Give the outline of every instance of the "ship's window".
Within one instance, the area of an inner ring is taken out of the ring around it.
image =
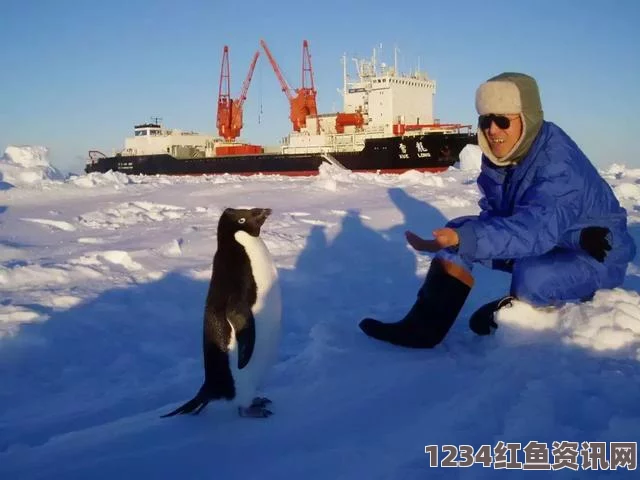
[[[145,136],[147,134],[147,130],[136,130],[135,132],[135,136]]]

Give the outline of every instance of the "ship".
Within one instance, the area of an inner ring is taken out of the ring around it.
[[[167,128],[159,120],[134,125],[133,136],[126,138],[123,149],[110,156],[91,150],[85,168],[86,173],[112,171],[135,175],[277,174],[290,176],[301,175],[318,175],[321,164],[326,164],[354,172],[402,173],[411,170],[434,172],[444,171],[457,162],[461,151],[467,144],[477,144],[477,137],[471,126],[458,123],[442,123],[434,117],[433,108],[437,82],[418,69],[404,74],[398,72],[396,53],[393,66],[377,62],[375,48],[370,59],[354,59],[357,75],[350,77],[346,55],[342,57],[343,73],[343,110],[324,114],[317,113],[315,89],[306,39],[303,43],[303,86],[294,90],[290,88],[265,42],[261,43],[290,103],[291,132],[278,145],[269,147],[237,141],[242,125],[242,107],[259,52],[255,54],[239,99],[231,99],[229,92],[228,47],[224,49],[218,104],[218,136]]]

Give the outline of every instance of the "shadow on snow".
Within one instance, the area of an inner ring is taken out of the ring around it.
[[[279,361],[268,385],[280,412],[268,423],[245,423],[236,429],[208,430],[199,443],[156,449],[151,445],[131,445],[141,453],[118,463],[96,458],[102,479],[142,461],[148,474],[166,475],[184,465],[208,478],[210,453],[215,447],[218,475],[239,477],[260,471],[267,478],[286,466],[289,474],[308,473],[309,462],[318,461],[310,452],[324,451],[323,465],[334,465],[346,477],[361,474],[419,479],[427,471],[424,444],[488,444],[497,441],[632,440],[612,437],[611,419],[637,416],[636,400],[640,387],[628,384],[638,373],[637,363],[546,340],[539,344],[508,347],[497,345],[495,338],[477,338],[466,328],[469,315],[478,305],[508,291],[509,275],[478,267],[475,271],[476,285],[453,329],[443,344],[432,350],[415,351],[396,348],[368,338],[356,326],[364,315],[377,315],[389,321],[399,318],[412,304],[423,277],[416,275],[416,256],[403,239],[406,228],[426,237],[447,221],[438,210],[398,189],[389,189],[389,197],[404,216],[403,223],[381,232],[366,226],[356,208],[348,211],[337,236],[329,242],[324,227],[313,226],[293,270],[280,269],[284,313],[283,338]],[[44,322],[23,324],[16,336],[0,340],[0,453],[12,444],[40,445],[56,434],[76,431],[180,403],[192,395],[202,380],[201,327],[207,283],[174,272],[155,282],[106,291],[94,299],[63,312],[40,310],[50,316]],[[344,462],[344,452],[354,448],[381,459],[377,462]],[[195,427],[194,422],[176,420],[160,424],[168,430],[182,424],[184,433]],[[574,368],[550,368],[549,357]],[[246,450],[261,452],[253,462],[245,462]],[[558,432],[574,432],[574,438],[554,438]],[[36,414],[44,405],[57,415]],[[590,376],[574,380],[578,368]],[[280,418],[287,419],[278,430],[272,427]],[[309,478],[327,478],[324,469]],[[391,431],[400,441],[386,441]],[[430,475],[445,475],[431,469]]]

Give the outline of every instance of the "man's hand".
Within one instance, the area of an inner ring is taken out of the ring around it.
[[[590,255],[599,262],[603,263],[608,251],[612,249],[607,237],[610,233],[610,229],[603,227],[593,226],[584,228],[581,232],[579,243],[582,249],[586,251]]]
[[[415,250],[434,253],[444,248],[456,246],[459,244],[459,238],[456,231],[450,228],[440,228],[442,229],[437,229],[432,232],[434,238],[428,240],[422,238],[410,231],[406,231],[405,234],[407,241]]]

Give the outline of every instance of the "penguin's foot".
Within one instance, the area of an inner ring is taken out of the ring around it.
[[[265,397],[255,397],[252,401],[252,402],[251,406],[260,407],[264,407],[272,403],[273,402],[269,399]]]
[[[274,413],[269,410],[263,405],[252,404],[248,407],[238,407],[238,412],[241,417],[256,418],[266,418],[272,415]]]

